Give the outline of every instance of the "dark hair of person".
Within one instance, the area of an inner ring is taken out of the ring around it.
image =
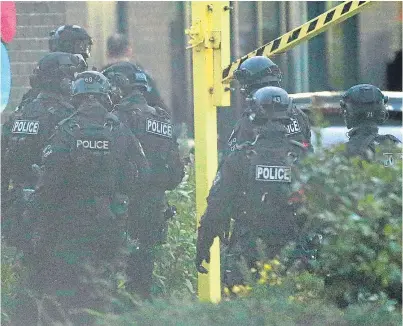
[[[115,34],[111,36],[110,36],[107,41],[107,46],[108,56],[112,57],[116,57],[120,56],[125,55],[125,54],[129,47],[129,41],[126,35],[122,34]]]

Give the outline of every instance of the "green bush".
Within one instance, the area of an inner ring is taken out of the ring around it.
[[[187,293],[195,294],[197,276],[194,264],[194,258],[196,254],[196,222],[195,199],[195,177],[193,165],[186,165],[186,173],[182,183],[174,190],[167,193],[167,198],[170,204],[177,207],[177,214],[173,219],[169,220],[167,239],[166,243],[157,248],[156,263],[154,271],[154,295],[177,295]]]
[[[307,159],[301,170],[300,178],[304,189],[305,205],[302,211],[307,220],[304,228],[307,233],[314,231],[321,233],[324,237],[316,267],[316,274],[324,278],[326,282],[328,296],[340,305],[374,300],[385,293],[392,299],[401,299],[401,260],[402,232],[402,163],[398,160],[394,166],[384,167],[376,163],[364,162],[358,159],[348,160],[340,153],[344,146],[336,149],[322,151]]]
[[[21,256],[17,251],[15,247],[8,247],[2,243],[1,254],[1,316],[2,324],[6,325],[12,320],[12,316],[15,312],[17,301],[17,293],[21,290],[20,283],[23,278],[24,273],[24,269],[22,265],[20,260]]]
[[[230,326],[237,325],[259,326],[264,325],[288,326],[303,325],[321,326],[326,325],[345,326],[350,325],[377,326],[381,325],[396,326],[401,324],[401,317],[399,313],[390,310],[390,306],[381,303],[356,306],[352,306],[345,310],[341,310],[320,300],[312,300],[308,302],[301,302],[293,301],[281,291],[271,291],[263,298],[250,297],[246,298],[238,298],[222,302],[218,304],[196,302],[195,300],[156,300],[151,303],[144,303],[134,311],[125,314],[100,316],[97,324],[106,325],[124,326],[128,325],[145,326],[161,325],[168,326],[188,326],[226,325]]]

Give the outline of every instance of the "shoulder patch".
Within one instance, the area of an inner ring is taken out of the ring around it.
[[[289,135],[290,135],[302,132],[301,131],[301,128],[299,123],[297,119],[291,118],[290,118],[292,122],[286,126],[288,136]]]
[[[39,130],[39,121],[31,120],[15,120],[12,129],[12,133],[23,134],[38,134]]]
[[[169,123],[156,120],[152,119],[146,119],[146,132],[168,138],[172,138],[172,125]]]
[[[45,158],[50,155],[53,151],[52,149],[52,145],[47,145],[43,150],[43,157]]]
[[[256,174],[255,175],[255,180],[259,181],[278,182],[287,182],[287,183],[291,182],[291,167],[285,166],[272,166],[260,165],[256,165],[255,170]]]

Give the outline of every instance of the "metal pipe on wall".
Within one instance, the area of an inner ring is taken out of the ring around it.
[[[239,16],[239,6],[238,1],[233,1],[229,3],[233,9],[230,14],[230,19],[231,41],[231,53],[230,51],[231,58],[231,62],[241,57],[242,55],[240,45],[240,39]],[[231,93],[231,106],[235,112],[235,115],[237,118],[241,116],[242,112],[241,103],[240,93],[237,91]]]
[[[187,107],[186,115],[187,115],[186,119],[188,127],[188,132],[189,136],[193,137],[194,132],[193,128],[194,124],[193,107],[193,85],[192,70],[193,72],[192,63],[192,51],[184,49],[185,53],[185,61],[184,63],[185,67],[184,72],[185,70],[186,87],[185,92],[186,96],[183,98],[186,102],[186,109]],[[185,28],[189,28],[192,24],[191,13],[191,2],[185,1],[183,8],[183,19]]]
[[[308,44],[305,42],[290,51],[290,64],[292,71],[292,81],[291,79],[292,86],[290,90],[295,93],[300,92],[307,92],[309,89],[308,60]],[[306,2],[294,1],[288,3],[288,31],[304,23],[308,20],[307,6]]]
[[[255,3],[256,13],[257,26],[256,39],[256,43],[258,47],[262,46],[264,37],[263,36],[264,31],[263,14],[263,5],[262,1],[258,1]]]

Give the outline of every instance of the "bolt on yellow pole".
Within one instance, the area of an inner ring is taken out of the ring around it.
[[[222,69],[230,63],[229,34],[229,2],[192,2],[192,27],[185,32],[192,38],[189,42],[193,52],[193,82],[194,94],[195,148],[196,192],[196,206],[198,223],[207,206],[206,199],[217,170],[217,117],[216,106],[230,106],[230,93],[226,92],[222,83]],[[219,239],[216,238],[210,250],[211,254],[210,264],[204,267],[208,268],[209,274],[199,274],[198,281],[198,294],[201,301],[219,302],[221,298],[220,261]]]

